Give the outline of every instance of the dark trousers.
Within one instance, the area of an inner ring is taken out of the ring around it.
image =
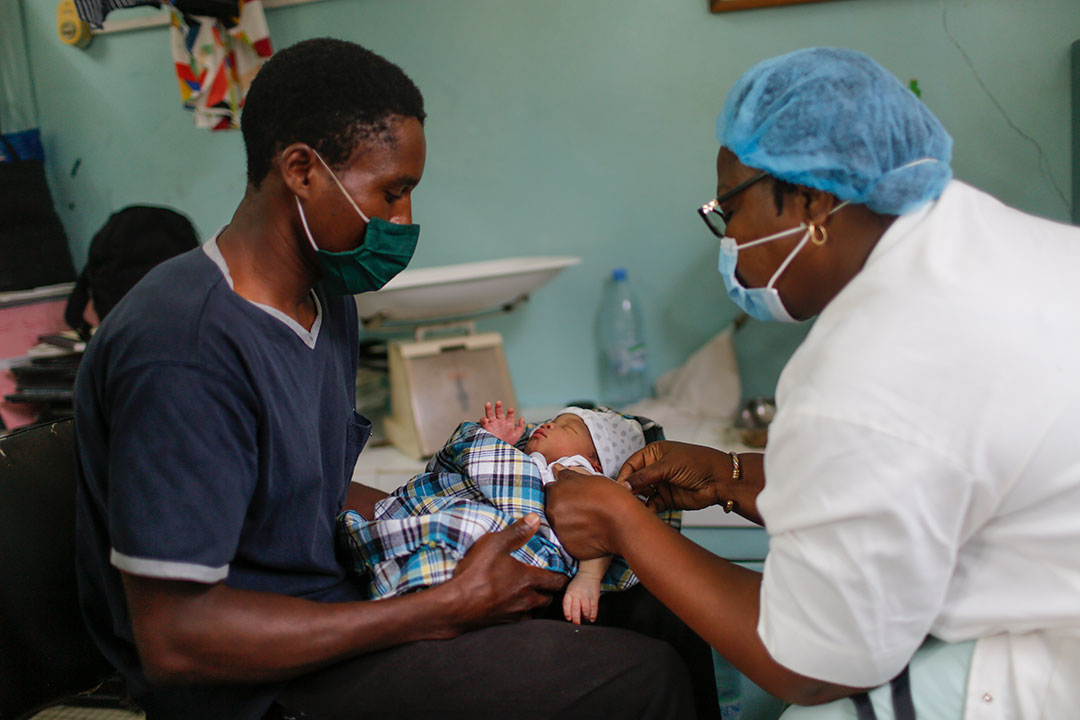
[[[576,626],[561,619],[539,619],[475,631],[450,640],[416,642],[356,658],[292,681],[279,695],[280,716],[321,720],[372,718],[564,718],[637,718],[648,719],[716,717],[717,703],[709,648],[642,588],[604,596],[597,625]],[[550,617],[561,616],[560,604],[552,603]],[[688,670],[685,660],[702,667]],[[694,703],[706,703],[700,713]],[[656,639],[670,635],[670,642]]]
[[[674,649],[683,661],[687,669],[693,693],[697,717],[702,720],[720,718],[712,650],[709,645],[640,584],[624,592],[608,593],[602,596],[597,619],[597,625],[629,629],[666,642]],[[562,618],[561,599],[549,609],[549,617]]]

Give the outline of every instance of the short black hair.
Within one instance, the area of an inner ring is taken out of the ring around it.
[[[248,182],[257,187],[269,172],[273,156],[291,143],[303,142],[316,149],[331,167],[340,167],[349,161],[360,140],[390,138],[392,116],[413,117],[423,123],[426,116],[420,91],[408,76],[395,64],[355,43],[331,38],[316,38],[299,42],[274,54],[262,67],[249,88],[241,118],[241,128],[246,150]]]

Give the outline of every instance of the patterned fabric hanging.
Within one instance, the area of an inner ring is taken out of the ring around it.
[[[273,53],[261,0],[239,0],[239,16],[226,20],[186,14],[176,7],[175,0],[167,0],[171,21],[170,33],[173,57],[184,107],[194,113],[196,127],[218,130],[239,128],[240,112],[250,84],[260,67]]]

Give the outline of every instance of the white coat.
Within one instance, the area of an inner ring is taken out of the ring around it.
[[[765,461],[766,484],[757,504],[771,537],[761,593],[760,636],[776,661],[810,677],[855,686],[877,686],[899,673],[928,634],[949,642],[977,639],[969,677],[966,718],[1073,717],[1080,703],[1080,395],[1080,229],[1028,216],[963,183],[952,181],[937,202],[897,219],[876,245],[865,266],[826,308],[781,375]]]

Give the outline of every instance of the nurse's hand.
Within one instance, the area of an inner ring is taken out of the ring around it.
[[[719,499],[717,481],[723,478],[730,478],[732,473],[729,454],[708,447],[673,441],[658,441],[645,446],[627,459],[616,478],[616,482],[623,483],[632,493],[646,497],[648,506],[657,512],[670,509],[696,510],[716,504]]]
[[[742,453],[740,478],[734,481],[732,457],[727,453],[708,447],[672,441],[660,441],[651,444],[630,456],[620,471],[616,479],[633,493],[645,497],[648,507],[657,512],[670,509],[695,510],[732,501],[732,509],[754,522],[761,523],[756,507],[756,498],[764,484],[762,453]]]
[[[563,589],[569,579],[564,575],[522,563],[509,554],[524,545],[534,535],[540,524],[538,516],[530,513],[507,528],[483,536],[473,545],[455,568],[453,579],[447,584],[455,587],[463,608],[461,621],[464,630],[527,619],[532,611],[548,605],[553,600],[553,595]]]
[[[567,551],[579,561],[610,555],[620,555],[620,531],[624,528],[631,528],[643,519],[647,521],[656,517],[643,504],[623,487],[603,476],[589,473],[577,468],[566,468],[556,465],[552,467],[558,481],[546,485],[546,513],[553,530]]]

